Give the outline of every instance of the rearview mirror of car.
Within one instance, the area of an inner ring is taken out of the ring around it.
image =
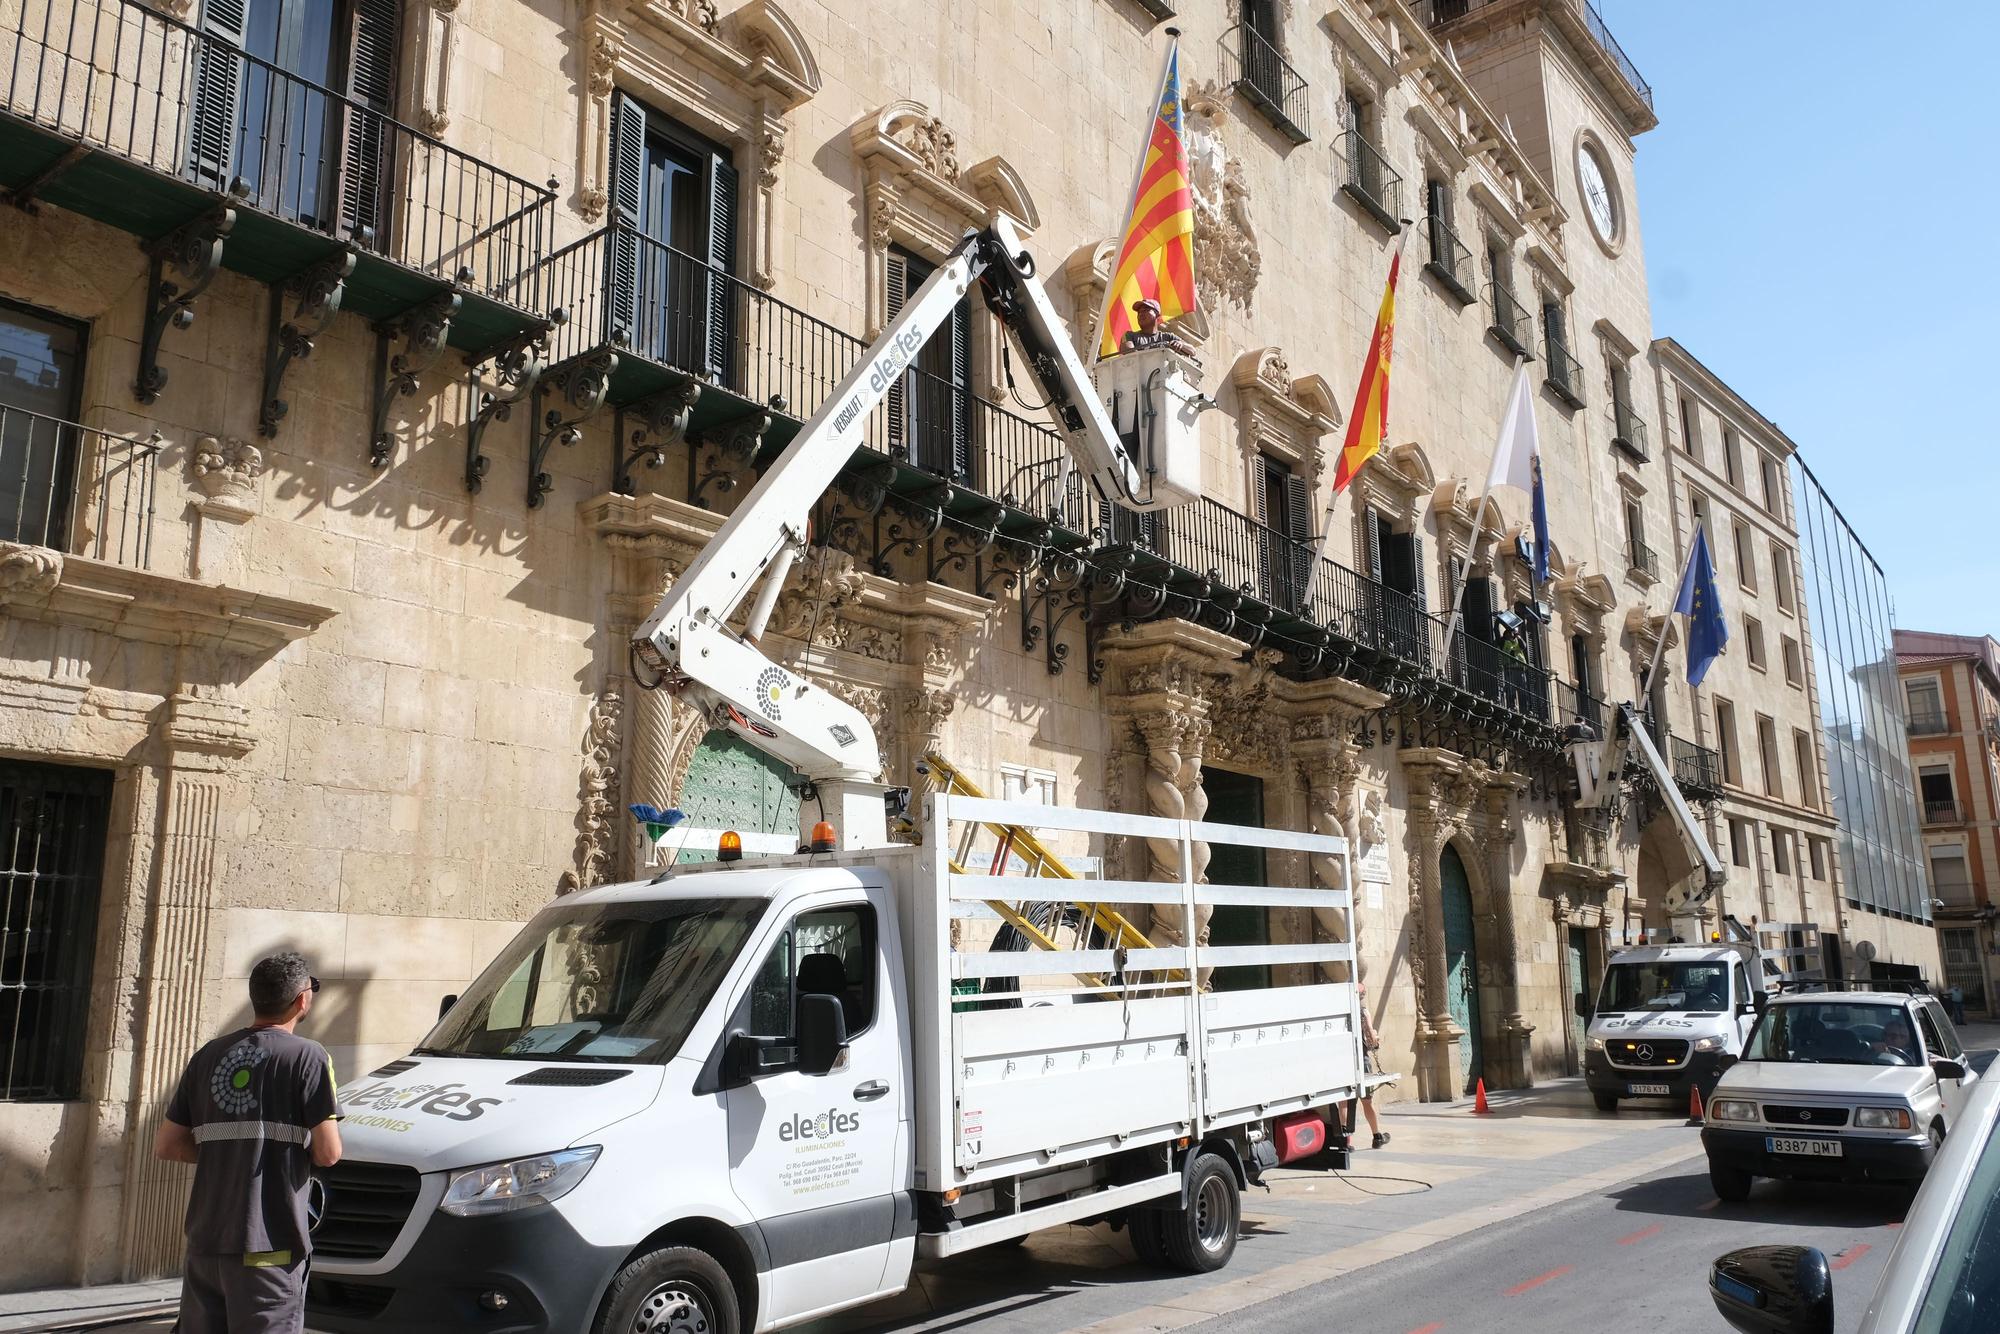
[[[1966,1068],[1962,1062],[1953,1059],[1942,1058],[1932,1061],[1932,1068],[1939,1081],[1948,1080],[1957,1081],[1965,1078]]]
[[[1730,1325],[1746,1334],[1832,1334],[1834,1327],[1830,1268],[1824,1253],[1815,1248],[1792,1246],[1758,1246],[1736,1250],[1717,1258],[1710,1272],[1710,1294],[1718,1311]]]
[[[1717,1067],[1718,1073],[1725,1072],[1738,1062],[1739,1056],[1735,1053],[1724,1052],[1717,1059]]]

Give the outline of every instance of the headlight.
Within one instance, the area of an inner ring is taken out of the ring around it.
[[[1881,1129],[1911,1129],[1913,1122],[1910,1111],[1905,1108],[1879,1107],[1864,1107],[1857,1108],[1853,1124],[1858,1128]]]
[[[1758,1106],[1752,1101],[1729,1099],[1716,1099],[1709,1104],[1708,1111],[1710,1119],[1718,1121],[1755,1121],[1759,1119]]]
[[[570,1192],[585,1176],[601,1152],[600,1146],[586,1146],[508,1162],[467,1169],[453,1174],[438,1207],[441,1211],[462,1217],[505,1212],[550,1202]]]
[[[1599,1036],[1587,1036],[1585,1046],[1587,1051],[1604,1051],[1606,1046],[1605,1039]]]
[[[1726,1038],[1721,1035],[1710,1035],[1695,1040],[1692,1049],[1697,1052],[1704,1052],[1720,1050],[1726,1045]]]

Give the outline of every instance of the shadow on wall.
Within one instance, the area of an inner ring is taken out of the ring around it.
[[[362,1046],[362,990],[373,978],[372,972],[349,972],[338,978],[322,978],[322,990],[295,1031],[329,1048]],[[221,1034],[247,1027],[255,1020],[245,981],[236,996],[222,998],[229,1006],[224,1023],[213,1032],[200,1036],[203,1043]],[[262,958],[293,949],[305,957],[309,966],[317,966],[313,950],[297,939],[285,939],[276,943]]]

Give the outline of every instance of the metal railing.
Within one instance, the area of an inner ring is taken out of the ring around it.
[[[1641,459],[1650,458],[1647,426],[1629,402],[1614,400],[1613,407],[1614,437],[1613,443],[1623,447]]]
[[[1559,727],[1578,722],[1586,723],[1602,738],[1609,712],[1603,700],[1568,682],[1556,681],[1554,685],[1554,705],[1552,722]]]
[[[1649,108],[1654,108],[1654,92],[1611,33],[1603,18],[1588,0],[1563,0],[1568,8],[1580,17],[1592,40],[1617,69],[1634,94]],[[1412,0],[1416,13],[1429,27],[1439,27],[1501,0]]]
[[[1687,787],[1708,790],[1719,790],[1723,782],[1723,769],[1720,755],[1716,750],[1701,746],[1669,732],[1667,758],[1677,781]]]
[[[21,0],[0,26],[0,110],[190,184],[222,192],[244,205],[440,278],[537,310],[536,294],[521,283],[546,251],[554,216],[554,190],[522,179],[402,123],[383,111],[285,70],[211,34],[128,0]]]
[[[1961,823],[1964,818],[1959,804],[1954,798],[1943,800],[1927,800],[1923,802],[1923,823],[1928,825]]]
[[[1657,557],[1652,549],[1636,537],[1628,538],[1627,551],[1629,568],[1656,579],[1659,574]]]
[[[1267,36],[1245,21],[1227,30],[1222,39],[1224,78],[1264,113],[1274,126],[1296,143],[1305,143],[1310,137],[1307,84]]]
[[[1556,394],[1573,407],[1581,407],[1583,403],[1583,373],[1580,363],[1552,331],[1547,331],[1544,336],[1545,382]]]
[[[1908,718],[1906,730],[1909,735],[1916,736],[1943,735],[1951,731],[1948,715],[1941,710],[1927,711],[1912,713]]]
[[[1511,351],[1520,356],[1528,356],[1530,332],[1528,312],[1509,288],[1496,279],[1488,284],[1487,293],[1491,314],[1490,332]]]
[[[1390,165],[1380,149],[1368,139],[1360,128],[1352,127],[1343,132],[1339,139],[1343,162],[1341,185],[1387,227],[1397,227],[1401,203],[1402,177]]]
[[[1473,255],[1448,222],[1436,212],[1426,215],[1426,231],[1429,248],[1428,268],[1464,302],[1469,303],[1476,299],[1470,287],[1474,279]]]
[[[134,568],[147,568],[150,561],[160,439],[137,440],[18,408],[0,407],[0,540],[47,548]]]

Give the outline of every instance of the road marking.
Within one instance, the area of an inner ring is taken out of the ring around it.
[[[1434,1334],[1443,1328],[1442,1322],[1434,1322],[1410,1331],[1409,1334]]]
[[[1721,1202],[1719,1198],[1713,1198],[1695,1207],[1700,1211],[1711,1211],[1719,1207]]]
[[[1514,1286],[1504,1291],[1502,1295],[1510,1297],[1522,1294],[1555,1279],[1565,1275],[1572,1271],[1573,1266],[1565,1265]]]
[[[1618,1239],[1617,1244],[1621,1246],[1631,1245],[1659,1233],[1663,1230],[1663,1225],[1655,1224]]]
[[[1868,1253],[1873,1247],[1867,1243],[1857,1243],[1837,1254],[1830,1264],[1832,1270],[1843,1270]]]

